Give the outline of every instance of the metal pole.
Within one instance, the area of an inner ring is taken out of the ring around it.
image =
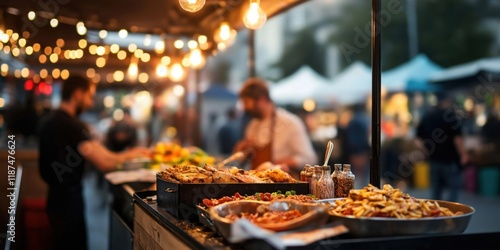
[[[249,74],[250,77],[254,77],[256,76],[255,59],[255,31],[250,29],[249,32],[249,56],[248,60]]]
[[[196,93],[196,101],[195,105],[196,113],[196,120],[194,123],[193,140],[193,144],[201,148],[202,146],[201,122],[202,112],[202,101],[203,96],[201,92],[200,86],[201,72],[200,70],[196,70],[195,73],[195,79],[196,85],[195,89]]]
[[[371,141],[372,145],[371,148],[370,171],[370,183],[375,186],[380,187],[380,160],[381,138],[380,134],[381,130],[381,75],[381,26],[378,20],[380,20],[381,0],[372,0],[371,23],[371,54],[372,76],[372,113],[371,136]]]
[[[183,119],[184,123],[181,130],[182,131],[181,136],[181,145],[186,146],[191,146],[192,144],[191,139],[191,133],[192,133],[191,129],[190,110],[189,99],[189,95],[191,91],[190,86],[190,80],[191,72],[189,68],[186,68],[187,72],[186,74],[188,74],[186,78],[183,82],[184,82],[185,89],[183,99]]]
[[[414,57],[418,54],[418,36],[417,23],[417,19],[416,0],[408,0],[407,3],[407,15],[408,29],[409,51],[409,59],[412,59]]]

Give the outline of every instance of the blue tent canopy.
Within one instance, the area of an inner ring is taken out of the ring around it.
[[[429,81],[430,76],[442,71],[443,68],[433,62],[424,54],[419,54],[411,60],[395,68],[382,73],[382,84],[389,92],[406,91],[404,92],[425,91],[435,91],[440,89],[439,86],[431,84]]]
[[[442,85],[451,85],[455,86],[462,85],[475,84],[479,81],[479,77],[482,76],[486,79],[491,82],[496,82],[500,81],[500,56],[495,58],[484,58],[470,62],[454,66],[442,71],[432,75],[429,81]]]
[[[216,84],[212,84],[204,93],[203,91],[203,98],[206,99],[217,99],[222,100],[220,99],[228,100],[232,100],[236,101],[238,99],[237,95],[226,88],[220,85]]]

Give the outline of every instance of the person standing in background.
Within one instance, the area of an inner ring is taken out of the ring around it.
[[[217,134],[220,152],[222,154],[225,156],[229,156],[232,152],[233,149],[237,142],[241,139],[239,131],[240,131],[240,124],[237,118],[237,114],[235,108],[230,108],[226,113],[226,121],[224,125],[220,128]]]
[[[137,128],[128,111],[125,111],[123,119],[119,121],[114,121],[111,125],[106,135],[106,140],[105,144],[108,149],[114,152],[121,152],[129,148],[137,146],[138,140],[138,135]]]
[[[255,154],[252,160],[252,169],[259,167],[262,163],[269,162],[281,165],[282,169],[290,173],[296,177],[305,164],[315,164],[317,159],[304,124],[297,116],[283,109],[276,107],[270,97],[269,90],[266,84],[262,79],[256,78],[251,78],[244,83],[240,93],[240,98],[244,106],[244,110],[250,114],[252,118],[246,129],[244,138],[236,145],[235,150],[240,151],[252,148]]]
[[[51,249],[87,249],[87,240],[84,213],[84,203],[82,189],[82,179],[87,162],[91,164],[101,171],[105,172],[114,170],[126,160],[149,154],[149,149],[135,148],[118,154],[110,151],[95,139],[91,138],[87,125],[81,121],[78,117],[82,112],[92,107],[94,102],[95,87],[88,79],[78,76],[71,76],[63,83],[62,92],[62,101],[60,107],[49,114],[41,121],[39,129],[39,170],[42,178],[48,185],[47,212],[53,236]]]
[[[368,177],[367,179],[368,172],[370,149],[369,137],[370,131],[370,123],[363,104],[357,104],[353,106],[353,115],[348,124],[345,131],[345,141],[346,139],[345,147],[348,160],[352,167],[351,168],[357,179],[356,185],[359,189],[368,183]]]
[[[442,193],[445,188],[449,188],[449,201],[458,201],[458,193],[462,185],[461,170],[461,166],[465,165],[469,159],[465,149],[462,133],[462,119],[454,112],[450,98],[444,93],[437,93],[438,103],[437,107],[424,115],[420,123],[417,128],[417,137],[421,140],[420,144],[428,157],[430,164],[430,172],[432,195],[432,199],[441,200]]]

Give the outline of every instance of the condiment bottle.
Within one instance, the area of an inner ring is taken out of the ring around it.
[[[355,176],[351,171],[351,165],[349,164],[344,164],[342,174],[338,176],[338,180],[339,192],[340,197],[346,197],[348,196],[350,191],[354,188],[354,184]]]
[[[340,189],[338,183],[338,179],[339,177],[342,173],[342,164],[334,164],[334,170],[331,176],[332,179],[334,184],[334,192],[335,196],[333,197],[337,198],[340,197]]]
[[[306,178],[307,172],[310,167],[310,165],[309,164],[305,164],[305,166],[300,173],[300,181],[307,181]]]
[[[310,190],[309,190],[311,194],[315,195],[316,197],[316,187],[318,182],[321,177],[322,172],[321,167],[322,166],[316,165],[315,166],[311,168],[313,168],[313,173],[311,179],[311,183],[309,186]]]
[[[313,166],[309,165],[311,164],[306,164],[304,170],[305,174],[304,172],[304,181],[308,182],[309,184],[310,186],[312,182],[313,169]]]
[[[321,170],[322,172],[321,176],[316,185],[316,193],[314,194],[317,198],[321,199],[325,199],[334,198],[334,183],[332,179],[330,174],[331,172],[331,167],[329,166],[321,166]]]

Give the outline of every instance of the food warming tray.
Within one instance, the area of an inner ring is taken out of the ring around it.
[[[202,203],[203,198],[220,198],[224,196],[232,196],[237,192],[243,195],[251,195],[257,192],[270,192],[294,190],[298,194],[308,194],[308,182],[282,183],[230,183],[188,184],[170,182],[157,177],[157,197],[158,205],[164,208],[168,212],[178,218],[186,219],[190,221],[198,221],[198,215],[196,205]]]

